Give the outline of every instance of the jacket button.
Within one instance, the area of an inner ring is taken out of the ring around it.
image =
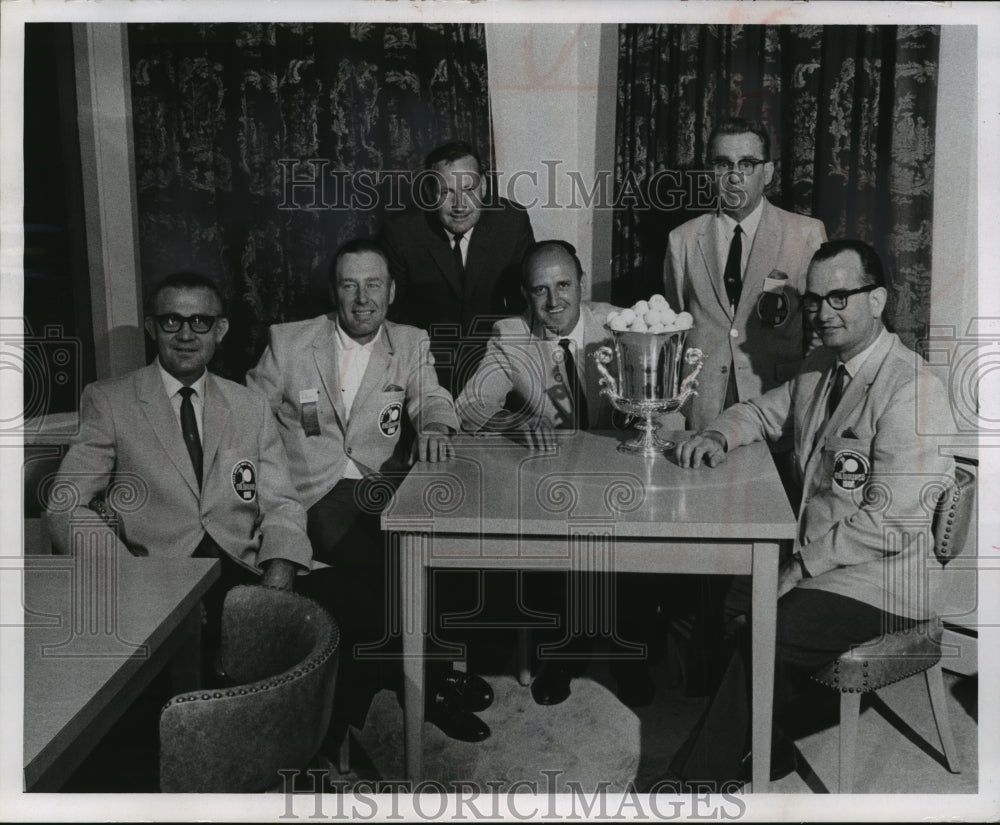
[[[732,338],[738,338],[739,336],[739,332],[736,328],[731,328],[729,333]]]
[[[347,447],[346,449],[346,453],[350,455],[352,453],[352,449],[351,447]]]

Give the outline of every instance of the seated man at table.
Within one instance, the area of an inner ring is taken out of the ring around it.
[[[528,306],[523,315],[496,321],[482,362],[455,402],[465,431],[504,432],[536,449],[554,450],[561,431],[613,429],[614,409],[602,394],[593,354],[599,345],[610,343],[604,324],[608,313],[618,308],[606,303],[582,301],[583,269],[574,247],[561,239],[533,243],[523,257],[521,288]],[[637,605],[648,607],[652,615],[652,594],[640,594],[654,577],[623,573],[618,582],[625,609],[618,614],[620,634],[628,641],[639,640],[648,624]],[[634,658],[612,658],[612,670],[619,683],[619,697],[628,704],[638,707],[652,700],[653,688],[646,661]],[[535,702],[545,705],[560,703],[570,695],[571,669],[557,659],[544,659],[531,687]],[[539,600],[546,602],[546,611],[560,615],[559,635],[566,632],[564,573],[535,573],[527,577],[529,591],[538,591]]]
[[[385,597],[395,572],[386,562],[388,548],[383,540],[378,517],[412,460],[443,461],[452,457],[450,434],[458,427],[451,396],[437,381],[425,331],[384,320],[395,291],[384,252],[373,242],[354,239],[338,249],[330,269],[330,291],[337,311],[313,319],[271,326],[267,348],[247,377],[248,385],[267,397],[289,456],[291,474],[307,512],[307,530],[317,559],[332,566],[335,575],[318,572],[312,587],[332,587],[336,594],[336,614],[344,639],[332,736],[348,722],[362,726],[372,695],[382,685],[399,688],[399,653],[387,647],[391,605]],[[446,670],[429,675],[427,718],[453,738],[477,742],[489,737],[489,729],[474,713],[490,706],[493,696],[490,686],[477,676]]]
[[[62,462],[54,489],[72,490],[74,506],[67,509],[51,503],[45,519],[57,552],[73,553],[75,532],[86,520],[89,545],[123,544],[133,555],[171,557],[211,556],[221,559],[221,577],[205,600],[209,623],[207,640],[213,642],[225,592],[236,584],[257,582],[284,589],[291,589],[297,573],[309,572],[312,554],[306,531],[306,516],[288,474],[286,454],[268,405],[255,393],[206,369],[229,327],[220,292],[213,280],[194,272],[178,272],[163,279],[152,292],[143,326],[158,348],[154,363],[119,378],[95,382],[86,387],[80,401],[80,431]],[[116,497],[124,503],[135,497],[145,500],[141,507],[114,508]],[[93,510],[105,518],[95,521]]]
[[[857,240],[825,242],[813,256],[802,303],[824,345],[809,354],[797,377],[753,400],[730,407],[704,430],[676,448],[680,466],[720,465],[729,451],[751,442],[791,434],[804,492],[792,557],[781,569],[778,588],[775,716],[791,699],[802,679],[858,644],[930,617],[931,597],[921,541],[906,542],[906,536],[929,530],[932,514],[925,501],[926,491],[949,482],[953,460],[939,453],[937,439],[921,433],[947,433],[952,427],[944,387],[882,322],[888,295],[882,264],[873,248]],[[748,640],[743,638],[713,701],[670,767],[682,780],[719,782],[748,778]],[[794,769],[794,747],[775,729],[771,778],[779,778]]]

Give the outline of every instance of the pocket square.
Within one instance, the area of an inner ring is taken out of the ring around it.
[[[393,384],[388,384],[383,390],[383,392],[399,392],[403,391],[403,388],[397,385]]]

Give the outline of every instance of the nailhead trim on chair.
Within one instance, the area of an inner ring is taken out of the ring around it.
[[[275,676],[263,681],[243,686],[234,690],[226,690],[225,697],[233,697],[271,689],[303,677],[326,661],[339,644],[339,629],[334,622],[333,631],[325,646],[306,662],[297,664],[295,671]],[[176,696],[166,702],[161,710],[161,713],[173,704],[178,704],[185,701],[224,699],[223,693],[207,694],[188,693]],[[288,592],[289,597],[316,603],[301,594]],[[272,590],[281,590],[281,588],[266,585],[254,585]]]

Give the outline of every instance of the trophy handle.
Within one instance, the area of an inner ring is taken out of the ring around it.
[[[614,358],[614,354],[610,347],[602,344],[594,353],[594,357],[598,371],[600,375],[600,383],[603,388],[601,392],[610,398],[617,398],[619,394],[617,380],[610,374],[605,365],[610,363]]]
[[[693,387],[697,386],[697,378],[703,366],[704,360],[704,355],[703,351],[697,348],[689,348],[685,354],[685,360],[688,365],[695,365],[695,369],[684,378],[680,386],[679,397],[682,403],[687,400],[687,397],[692,394],[697,394]]]

